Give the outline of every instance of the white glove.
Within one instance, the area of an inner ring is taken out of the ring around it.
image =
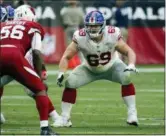
[[[59,72],[58,74],[57,81],[57,85],[60,87],[64,86],[62,84],[62,83],[64,79],[64,72]]]
[[[125,68],[124,72],[128,71],[132,71],[133,72],[138,73],[138,70],[136,68],[134,64],[130,64]]]

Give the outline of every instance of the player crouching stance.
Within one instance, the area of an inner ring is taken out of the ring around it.
[[[14,18],[14,8],[10,7],[12,6],[9,6],[5,7],[1,7],[1,22],[12,21]],[[3,86],[9,83],[14,80],[13,78],[7,75],[6,75],[2,77],[0,77],[1,86],[0,84],[0,99],[1,99],[3,92],[4,89]],[[26,53],[25,58],[34,69],[33,58],[32,49],[28,49],[30,50]],[[51,117],[54,122],[59,116],[55,109],[54,108],[53,106],[52,110],[49,111],[49,117]],[[44,82],[47,78],[47,72],[44,64],[42,64],[41,80]],[[28,88],[24,88],[25,91],[28,95],[29,96],[33,98],[35,97],[35,93],[34,95],[33,91],[29,90]],[[6,120],[5,119],[4,115],[1,113],[0,123],[3,124],[4,124]]]
[[[33,8],[27,5],[25,5],[18,7],[15,11],[15,16],[13,21],[8,21],[4,23],[1,24],[1,40],[0,51],[1,49],[0,58],[4,58],[0,60],[1,77],[6,75],[11,76],[11,77],[19,82],[30,90],[32,90],[35,95],[36,108],[37,108],[39,114],[40,120],[40,127],[41,129],[40,134],[43,135],[56,135],[51,129],[48,125],[48,120],[49,112],[53,109],[54,109],[53,105],[46,92],[47,88],[41,79],[41,74],[43,61],[41,55],[42,40],[44,35],[44,31],[40,24],[36,23],[35,21],[36,17],[35,12]],[[34,68],[32,67],[24,57],[27,52],[32,48],[32,52]],[[1,81],[0,84],[1,86]]]
[[[120,30],[118,27],[109,26],[105,26],[105,21],[103,16],[101,12],[97,11],[92,11],[86,15],[85,20],[85,28],[75,31],[73,36],[73,40],[68,47],[64,53],[59,65],[59,72],[57,80],[57,84],[61,87],[64,78],[64,74],[67,70],[68,66],[68,62],[74,55],[80,51],[83,55],[85,60],[82,64],[77,67],[70,73],[65,82],[65,88],[63,93],[62,100],[61,109],[62,107],[61,119],[51,125],[57,127],[61,127],[65,126],[68,127],[72,125],[71,120],[70,122],[70,117],[72,106],[76,101],[76,94],[77,90],[76,89],[89,83],[94,81],[103,79],[122,84],[121,85],[121,91],[122,97],[127,107],[128,114],[127,121],[128,124],[137,126],[138,124],[136,105],[135,98],[135,88],[133,84],[130,79],[130,72],[137,72],[137,69],[135,68],[136,56],[133,50],[123,41]],[[118,56],[118,52],[128,57],[128,67]]]

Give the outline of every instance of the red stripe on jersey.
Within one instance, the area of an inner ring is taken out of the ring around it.
[[[118,42],[122,37],[120,34],[118,37]]]
[[[34,8],[30,7],[30,10],[34,13],[32,14],[36,15],[35,12]]]

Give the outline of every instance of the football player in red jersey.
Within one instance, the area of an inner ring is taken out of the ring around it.
[[[42,29],[41,25],[35,22],[36,16],[33,8],[27,5],[24,5],[19,7],[15,10],[15,16],[13,21],[6,22],[1,24],[1,35],[0,33],[1,40],[0,51],[1,49],[0,58],[0,62],[1,76],[5,75],[9,75],[10,76],[31,90],[35,93],[35,96],[36,106],[38,110],[40,118],[41,135],[50,135],[55,134],[50,128],[48,125],[48,112],[54,108],[51,101],[47,95],[46,91],[46,87],[43,83],[41,79],[41,74],[43,61],[41,55],[41,50],[42,44],[41,42],[43,38],[44,34],[43,27]],[[27,52],[32,48],[32,52],[34,68],[32,67],[24,57]]]
[[[6,6],[8,7],[1,7],[1,22],[9,21],[13,20],[14,16],[14,9],[10,6]],[[9,83],[13,80],[13,78],[7,75],[0,77],[1,84],[0,87],[0,99],[1,99],[3,92],[3,86]],[[26,59],[33,68],[34,68],[32,53],[32,49],[31,49],[26,53],[25,57]],[[57,120],[59,117],[59,116],[55,109],[53,108],[49,113],[49,117],[51,117],[53,121],[53,122]],[[47,78],[47,73],[46,68],[44,64],[42,64],[42,67],[41,78],[44,82]],[[31,97],[34,98],[35,96],[35,94],[30,90],[25,87],[24,89],[27,94]],[[5,123],[5,119],[3,114],[1,113],[0,123],[2,124]]]

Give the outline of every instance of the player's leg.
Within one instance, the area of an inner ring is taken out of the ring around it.
[[[36,106],[39,113],[40,119],[41,134],[45,134],[51,135],[52,133],[48,126],[48,120],[49,102],[50,100],[47,95],[45,89],[46,91],[46,88],[44,84],[41,81],[39,77],[33,69],[28,63],[25,59],[23,55],[21,53],[17,48],[1,48],[1,52],[0,57],[4,59],[0,59],[0,63],[1,63],[0,67],[1,71],[1,75],[9,75],[14,79],[15,79],[22,84],[32,90],[33,90],[36,95],[35,99],[36,103]]]
[[[1,101],[4,89],[3,85],[1,88],[0,86],[0,101]]]
[[[13,80],[13,78],[7,75],[0,77],[0,100],[2,105],[2,97],[4,89],[4,87],[3,86],[9,83]],[[6,121],[4,116],[2,112],[1,113],[0,123],[2,124],[6,123],[4,122]]]
[[[4,89],[2,85],[1,86],[1,77],[0,78],[0,83],[1,87],[0,88],[0,107],[2,103],[2,99],[3,91]],[[5,119],[3,114],[4,113],[0,112],[1,116],[0,114],[0,124],[4,124],[5,123]]]
[[[0,117],[0,124],[4,124],[6,121],[4,116],[3,113],[0,113],[1,114]]]
[[[126,69],[126,64],[124,64],[120,59],[117,63],[116,61],[115,63],[112,67],[110,72],[112,76],[108,76],[107,79],[112,81],[117,82],[121,84],[121,91],[122,97],[124,101],[124,102],[127,107],[128,114],[127,123],[133,125],[138,125],[137,113],[136,106],[136,102],[135,89],[134,85],[131,81],[130,72],[124,72],[125,67]]]
[[[0,124],[4,124],[6,120],[5,119],[3,113],[1,111],[0,120]],[[1,87],[0,90],[0,105],[2,103],[1,98],[3,94],[3,89],[5,88]]]
[[[83,65],[79,65],[81,66],[76,67],[69,75],[66,80],[65,84],[65,88],[63,92],[62,99],[61,108],[62,112],[61,116],[62,118],[54,123],[52,126],[57,127],[64,127],[62,126],[68,127],[72,125],[71,120],[70,122],[71,112],[73,104],[75,104],[76,101],[77,91],[76,89],[89,83],[93,81],[97,80],[92,72],[91,72]]]
[[[59,114],[58,114],[53,105],[51,101],[50,102],[50,107],[49,112],[49,116],[52,120],[53,122],[60,118]],[[35,99],[35,93],[27,88],[25,86],[24,90],[28,96],[32,98],[33,99]]]
[[[41,134],[45,134],[49,135],[53,133],[52,132],[48,126],[48,114],[50,109],[52,108],[51,101],[47,95],[46,91],[46,87],[42,82],[38,75],[37,74],[25,59],[24,57],[20,55],[19,57],[15,56],[14,60],[12,61],[15,61],[14,66],[13,64],[10,68],[9,75],[10,75],[19,82],[34,92],[36,96],[35,95],[36,106],[39,113],[40,119]]]
[[[52,117],[50,118],[54,121],[58,119],[59,117],[59,115],[56,111],[52,103],[51,104],[51,100],[50,102],[49,117]],[[34,68],[33,63],[32,50],[31,49],[26,53],[25,58],[32,67],[33,68]],[[36,97],[35,96],[35,94],[33,93],[34,92],[25,87],[24,90],[27,94],[29,96],[32,98]],[[46,67],[42,68],[42,70],[47,70],[44,68]],[[45,84],[43,80],[43,82],[47,87],[46,82]]]
[[[0,87],[2,87],[11,82],[12,80],[13,82],[13,78],[11,76],[5,75],[1,77],[0,78]]]

